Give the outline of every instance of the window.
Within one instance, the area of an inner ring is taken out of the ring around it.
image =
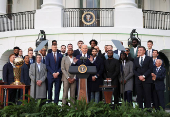
[[[37,9],[41,9],[41,5],[43,4],[43,0],[37,0]]]
[[[144,9],[144,0],[135,0],[136,3],[138,8],[143,9]]]
[[[7,8],[6,13],[8,14],[12,13],[12,8],[13,0],[7,0]]]
[[[100,8],[100,0],[80,0],[80,8]]]

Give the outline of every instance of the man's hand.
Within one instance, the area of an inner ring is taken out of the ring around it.
[[[93,56],[90,55],[90,58],[88,58],[90,62],[93,62]]]
[[[70,78],[68,78],[69,83],[72,83],[72,79]]]
[[[74,83],[75,81],[74,77],[72,80],[71,78],[71,82]]]
[[[144,77],[143,76],[139,76],[139,80],[144,81],[145,81]]]
[[[77,63],[78,59],[77,60],[75,56],[73,59],[74,64],[75,63]]]
[[[124,84],[126,84],[126,82],[128,81],[124,80]]]
[[[53,77],[56,78],[58,78],[59,72],[55,73],[53,73]]]
[[[41,80],[38,80],[37,83],[38,86],[41,86],[42,82]]]
[[[96,81],[96,77],[94,76],[92,76],[92,81]]]

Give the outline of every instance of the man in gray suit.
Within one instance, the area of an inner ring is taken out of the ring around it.
[[[68,91],[70,87],[70,97],[72,102],[74,102],[75,95],[76,85],[76,80],[75,80],[76,78],[74,74],[71,74],[68,72],[69,68],[71,65],[73,61],[73,49],[68,49],[67,54],[69,55],[64,57],[63,56],[61,64],[61,68],[63,75],[62,74],[63,88],[63,94],[62,103],[65,104],[66,104],[66,100],[68,99]]]
[[[37,64],[36,67],[36,97],[34,98],[39,99],[46,99],[47,94],[46,93],[46,86],[45,79],[47,78],[47,74],[46,65],[42,63],[41,62],[41,56],[39,53],[36,57],[36,63],[31,64],[30,67],[29,71],[29,75],[31,79],[31,89],[30,93],[31,97],[34,97],[34,90],[35,86],[34,88],[35,76],[35,64]]]

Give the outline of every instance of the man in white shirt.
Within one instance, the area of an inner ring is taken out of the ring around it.
[[[63,56],[61,64],[61,68],[63,75],[62,73],[63,88],[63,94],[62,103],[65,104],[67,103],[68,96],[68,92],[70,88],[70,99],[74,104],[75,94],[76,86],[76,82],[75,78],[76,80],[75,74],[71,74],[67,71],[69,71],[69,68],[73,62],[73,57],[74,59],[73,54],[73,49],[68,49],[67,54],[69,55],[64,57]]]
[[[137,101],[139,105],[139,108],[143,108],[143,100],[145,100],[145,108],[151,108],[151,84],[153,83],[151,74],[153,69],[153,61],[151,57],[145,55],[146,50],[145,47],[141,46],[139,48],[138,46],[138,51],[139,57],[135,59],[134,60],[134,70],[135,78],[135,82],[137,93]]]

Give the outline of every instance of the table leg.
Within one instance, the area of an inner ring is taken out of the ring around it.
[[[28,99],[28,104],[30,100],[30,88],[28,88],[28,96],[29,94]]]
[[[9,93],[9,89],[7,87],[6,98],[6,106],[8,106],[8,101]]]

